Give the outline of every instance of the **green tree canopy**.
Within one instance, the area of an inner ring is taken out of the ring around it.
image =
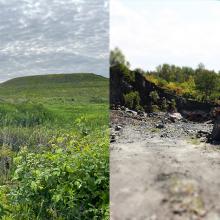
[[[202,68],[198,69],[197,68],[195,80],[196,85],[196,89],[204,93],[206,97],[210,96],[212,92],[218,89],[219,85],[219,78],[217,74],[213,71],[209,71],[205,69],[200,69]]]
[[[111,50],[110,55],[110,66],[116,66],[114,65],[122,64],[128,67],[130,66],[129,62],[128,61],[127,62],[125,57],[121,50],[117,47],[113,50]]]

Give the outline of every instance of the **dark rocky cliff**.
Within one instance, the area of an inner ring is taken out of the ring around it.
[[[110,71],[110,100],[111,104],[118,105],[125,105],[123,95],[131,91],[138,91],[140,98],[140,102],[141,106],[149,106],[151,102],[150,93],[156,90],[161,100],[165,97],[167,101],[175,100],[177,110],[182,113],[186,111],[195,112],[195,111],[210,114],[216,105],[212,103],[201,102],[194,100],[184,98],[162,88],[149,81],[145,78],[143,74],[142,74],[137,71],[132,73],[134,76],[133,81],[129,82],[125,76],[120,70],[120,68],[112,67]]]

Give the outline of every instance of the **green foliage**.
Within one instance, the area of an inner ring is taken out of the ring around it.
[[[210,96],[212,92],[216,91],[219,87],[219,78],[214,71],[209,71],[202,69],[198,69],[196,73],[195,81],[196,85],[196,89],[200,90],[199,91],[204,93],[206,97]]]
[[[109,122],[108,109],[108,79],[92,74],[63,74],[54,75],[27,77],[15,79],[0,85],[0,118],[0,172],[1,176],[0,185],[0,219],[6,220],[53,219],[109,219],[109,171],[108,150],[109,138],[107,126]]]
[[[39,125],[53,120],[54,118],[53,114],[41,104],[24,103],[20,104],[7,104],[3,103],[5,104],[0,104],[0,126],[5,126],[14,125],[18,126],[27,127]]]
[[[118,64],[116,65],[112,67],[111,66],[111,71],[118,74],[127,82],[131,84],[135,81],[135,76],[134,72],[130,71],[128,67],[126,65],[120,64]]]
[[[135,88],[135,74],[140,74],[145,75],[146,79],[156,85],[162,88],[179,96],[184,96],[185,98],[189,98],[201,101],[211,101],[216,103],[220,103],[220,76],[218,72],[207,70],[204,65],[205,64],[200,63],[196,69],[191,68],[186,66],[180,67],[175,65],[165,64],[158,66],[155,71],[149,71],[145,72],[143,69],[137,68],[133,71],[130,70],[124,55],[123,54],[120,49],[116,48],[111,52],[111,56],[110,60],[111,66],[111,73],[117,73],[125,79],[125,81]],[[152,104],[158,105],[157,101],[153,97]],[[131,101],[128,101],[130,106],[132,105]]]
[[[139,107],[137,106],[140,106],[140,97],[138,92],[136,90],[135,92],[131,92],[127,94],[124,95],[124,99],[125,105],[126,106],[131,109],[135,109]]]
[[[110,66],[114,66],[120,64],[125,65],[123,66],[129,67],[130,65],[128,61],[126,61],[126,59],[124,55],[121,50],[117,47],[115,49],[110,52]]]
[[[168,108],[168,106],[167,101],[165,97],[163,97],[162,100],[161,105],[161,109],[162,111],[166,111]]]
[[[144,109],[140,104],[136,106],[135,109],[137,111],[144,111]]]
[[[176,106],[176,101],[173,99],[172,99],[169,106],[169,110],[173,112],[176,112],[177,111]]]
[[[150,108],[150,112],[158,112],[160,110],[158,105],[154,104],[151,104]]]
[[[149,95],[152,100],[153,103],[156,104],[157,104],[157,103],[160,98],[157,92],[158,91],[152,91],[152,93],[151,91]]]
[[[146,75],[146,79],[159,86],[165,89],[167,89],[175,93],[175,94],[183,96],[187,98],[191,98],[196,99],[202,101],[213,101],[218,102],[220,95],[220,77],[218,73],[205,69],[205,67],[201,62],[196,70],[189,67],[180,67],[173,65],[163,64],[162,66],[158,66],[156,72],[148,72]]]
[[[167,81],[168,82],[174,82],[181,83],[188,80],[189,76],[194,75],[195,73],[195,72],[192,68],[186,67],[181,67],[183,68],[174,65],[164,64],[161,67],[161,65],[156,68],[157,72],[156,70],[155,75]]]
[[[92,133],[85,137],[81,137],[75,134],[65,134],[51,141],[51,145],[50,150],[46,150],[36,153],[30,153],[27,149],[23,149],[14,160],[16,168],[13,178],[15,187],[9,191],[9,197],[13,203],[15,211],[13,212],[15,219],[28,219],[26,218],[39,219],[103,219],[108,211],[108,204],[109,178],[108,147],[109,141],[108,132],[100,133]],[[25,210],[29,210],[27,214]]]

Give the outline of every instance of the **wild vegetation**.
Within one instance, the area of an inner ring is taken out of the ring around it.
[[[109,219],[109,158],[108,147],[109,143],[108,124],[108,79],[92,74],[59,74],[42,76],[24,77],[11,80],[0,85],[0,172],[1,176],[0,183],[0,218],[5,220],[47,219]]]
[[[219,74],[214,71],[207,70],[203,64],[199,64],[197,68],[195,69],[188,67],[179,67],[174,65],[164,64],[157,67],[155,71],[148,71],[144,73],[144,74],[149,81],[153,82],[158,85],[165,89],[172,90],[175,94],[183,96],[188,98],[192,98],[201,101],[210,101],[219,102],[220,96],[220,85],[219,87],[220,78]]]
[[[145,71],[138,68],[131,71],[129,63],[119,48],[115,48],[111,53],[111,57],[110,61],[111,67],[111,72],[120,75],[121,79],[124,80],[124,85],[130,84],[133,88],[137,87],[136,86],[135,78],[138,73],[144,76],[147,81],[152,83],[160,88],[164,91],[182,97],[202,102],[210,102],[216,104],[220,104],[220,74],[212,70],[207,70],[201,62],[196,69],[189,67],[181,67],[173,65],[168,64],[164,64],[157,67],[155,71]],[[156,90],[151,93],[146,99],[150,99],[150,107],[141,106],[140,101],[140,94],[134,89],[126,89],[123,92],[124,104],[128,107],[135,109],[141,109],[141,107],[147,109],[151,109],[148,111],[166,110],[175,108],[175,100],[171,100],[161,99],[158,95]]]

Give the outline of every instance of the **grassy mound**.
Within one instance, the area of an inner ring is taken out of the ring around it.
[[[10,80],[0,85],[0,173],[1,177],[0,184],[0,218],[9,220],[14,219],[54,219],[109,219],[108,209],[109,177],[109,154],[108,147],[109,141],[108,126],[109,122],[108,109],[108,79],[92,74],[56,74],[51,75],[24,77]]]

